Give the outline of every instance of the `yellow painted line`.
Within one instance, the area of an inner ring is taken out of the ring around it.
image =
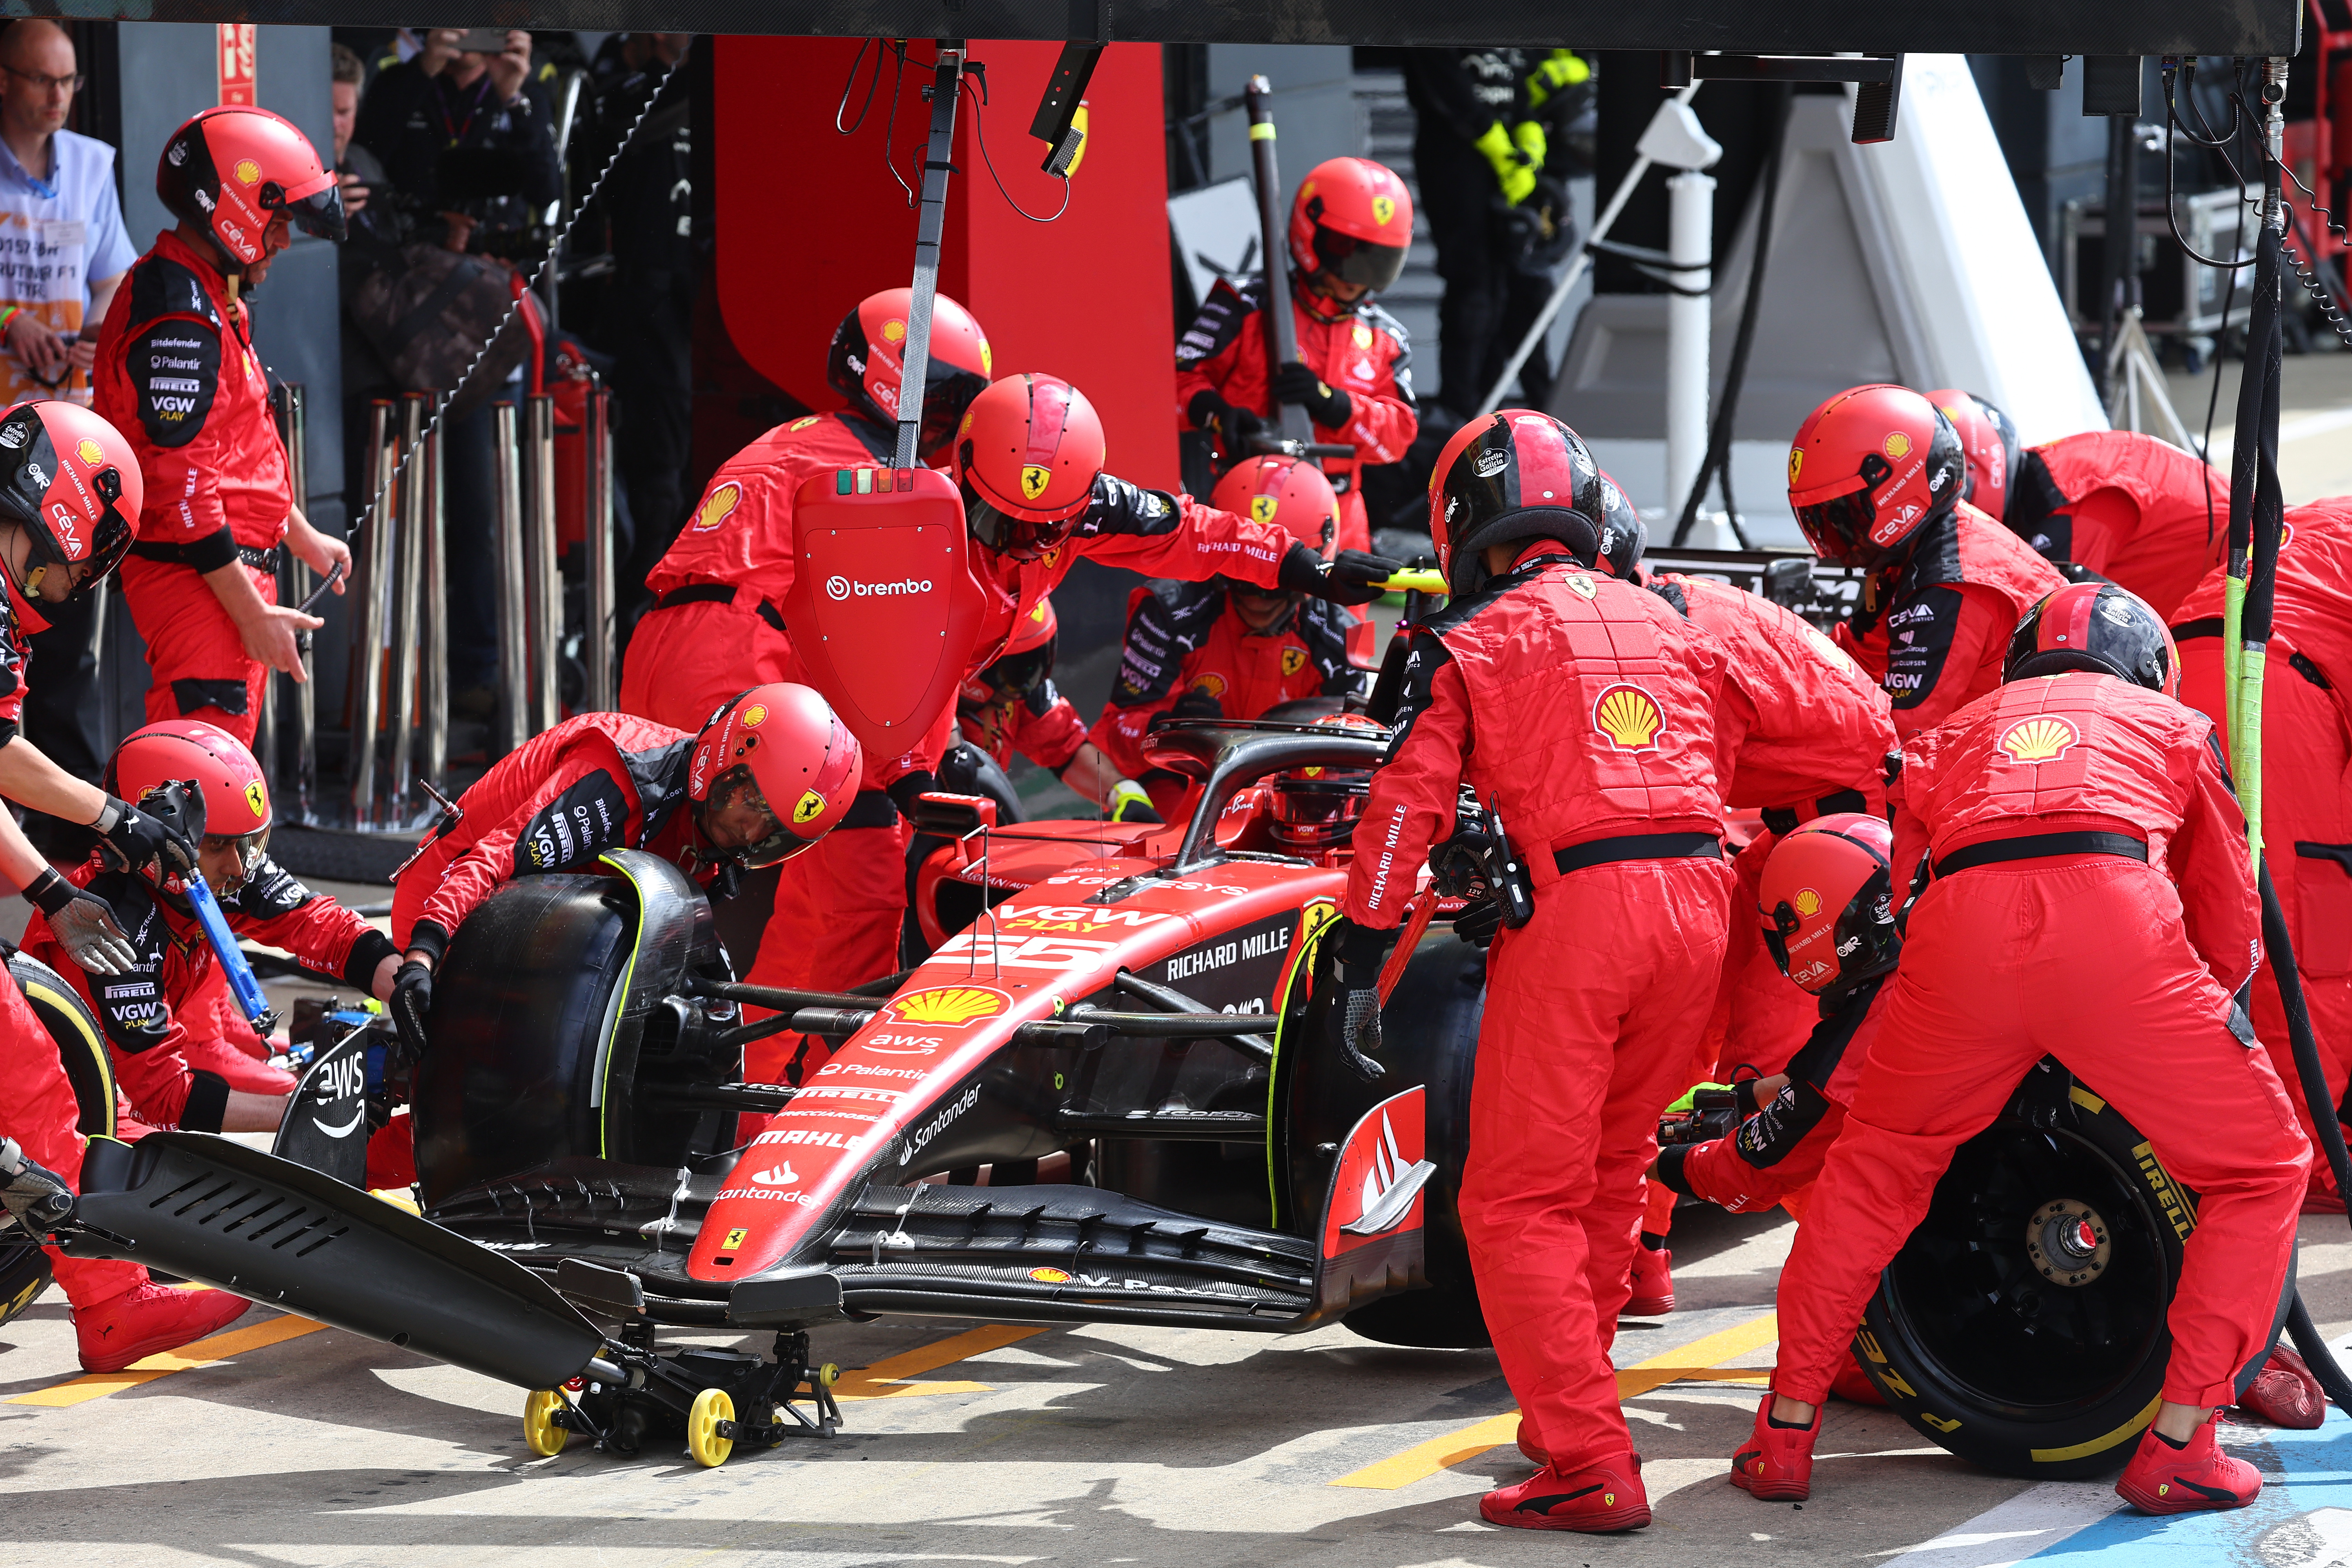
[[[290,1314],[222,1333],[174,1350],[150,1356],[120,1372],[89,1374],[11,1398],[8,1404],[60,1408],[77,1405],[183,1371],[205,1367],[321,1330],[327,1325]]]
[[[1769,1369],[1721,1369],[1718,1363],[1752,1352],[1777,1341],[1777,1314],[1769,1312],[1617,1372],[1620,1399],[1634,1397],[1678,1380],[1745,1381],[1769,1379]],[[1520,1415],[1516,1409],[1428,1441],[1336,1479],[1331,1485],[1369,1489],[1399,1489],[1516,1439]]]
[[[919,1375],[1049,1331],[1046,1328],[992,1325],[968,1331],[935,1343],[885,1359],[862,1370],[845,1373],[833,1392],[837,1400],[882,1398],[911,1395],[987,1391],[988,1384],[971,1382],[913,1382]]]

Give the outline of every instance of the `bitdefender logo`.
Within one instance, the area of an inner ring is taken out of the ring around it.
[[[853,598],[905,596],[929,593],[933,589],[932,581],[925,579],[908,579],[878,583],[856,582],[838,574],[827,578],[824,587],[827,596],[837,602]]]

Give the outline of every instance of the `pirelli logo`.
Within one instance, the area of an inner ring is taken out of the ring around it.
[[[2193,1201],[2171,1179],[2153,1152],[2149,1143],[2144,1142],[2134,1147],[2133,1153],[2155,1199],[2176,1231],[2177,1237],[2185,1241],[2196,1226],[2197,1218]]]

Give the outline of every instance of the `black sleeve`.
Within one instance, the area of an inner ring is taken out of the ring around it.
[[[164,1043],[170,1034],[171,1011],[162,981],[168,940],[163,920],[145,884],[121,873],[109,873],[93,881],[89,890],[108,900],[127,937],[135,959],[127,974],[83,976],[101,1026],[110,1045],[127,1054],[142,1054]]]
[[[1123,536],[1152,537],[1171,534],[1183,525],[1183,512],[1171,494],[1144,488],[1105,473],[1095,479],[1088,507],[1076,531],[1078,537]]]
[[[606,849],[629,847],[625,836],[632,798],[610,771],[601,768],[577,781],[528,820],[515,840],[512,876],[569,869],[592,861]]]
[[[1432,703],[1434,676],[1451,656],[1442,638],[1418,627],[1408,645],[1392,733],[1383,762],[1393,760],[1399,753],[1418,714]]]
[[[389,937],[383,932],[370,929],[356,941],[349,952],[341,979],[364,992],[372,984],[374,973],[385,958],[397,956],[398,952]]]
[[[234,899],[226,903],[225,912],[256,921],[274,920],[290,914],[317,896],[266,855],[240,885]]]
[[[2072,561],[2071,516],[2065,510],[2072,502],[2058,488],[2040,452],[2028,447],[2020,453],[2001,521],[2048,560]]]
[[[1916,707],[1933,691],[1940,677],[1964,608],[1965,595],[1954,587],[1938,585],[1923,588],[1906,603],[1885,616],[1888,652],[1884,684],[1894,709],[1900,710]]]
[[[1484,52],[1453,48],[1417,48],[1405,51],[1405,78],[1413,108],[1424,123],[1433,119],[1465,142],[1474,142],[1500,117],[1496,106],[1482,100],[1468,57]]]
[[[1363,675],[1349,661],[1347,648],[1347,626],[1352,621],[1347,610],[1328,601],[1309,599],[1300,605],[1297,629],[1301,640],[1322,677],[1325,695],[1339,695],[1355,691]]]
[[[1201,633],[1197,616],[1186,616],[1182,603],[1174,604],[1157,588],[1143,595],[1129,619],[1118,671],[1107,702],[1110,708],[1131,708],[1163,700],[1172,689],[1185,657],[1198,647]]]
[[[162,448],[174,448],[186,445],[201,432],[215,398],[221,362],[220,338],[212,329],[185,318],[171,318],[153,323],[132,341],[126,353],[126,369],[138,402],[139,416],[150,440]]]
[[[224,1120],[229,1087],[224,1079],[207,1069],[192,1068],[190,1089],[183,1107],[179,1126],[181,1131],[218,1133]]]
[[[1223,279],[1213,289],[1177,346],[1176,362],[1180,370],[1220,356],[1234,342],[1250,315],[1258,310],[1255,289],[1241,292]]]

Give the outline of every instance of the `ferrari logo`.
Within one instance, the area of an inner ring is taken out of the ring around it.
[[[906,1024],[961,1025],[1003,1012],[1007,1001],[1000,993],[978,987],[948,987],[918,992],[898,999],[892,1006],[898,1021]]]
[[[268,799],[264,784],[259,778],[248,783],[244,791],[245,798],[255,817],[258,819],[266,817],[268,813]]]
[[[1789,482],[1793,485],[1797,482],[1801,469],[1803,456],[1801,448],[1792,448],[1789,455],[1788,474]]]
[[[94,438],[83,437],[76,447],[78,455],[86,465],[94,468],[102,464],[105,460],[103,449]]]
[[[793,819],[796,826],[804,825],[821,816],[825,808],[826,803],[823,795],[814,790],[806,790],[793,809]]]
[[[1251,498],[1250,511],[1253,521],[1263,525],[1272,525],[1275,521],[1278,505],[1278,498],[1269,495],[1260,495]]]
[[[1395,213],[1395,203],[1392,197],[1382,195],[1372,197],[1371,209],[1377,225],[1385,226],[1391,222]]]
[[[804,429],[815,424],[823,416],[812,415],[801,418],[791,423],[787,428],[795,432]]]
[[[1044,467],[1035,465],[1025,465],[1022,469],[1021,483],[1024,498],[1033,501],[1042,496],[1051,480],[1050,470]]]
[[[738,1227],[728,1230],[722,1244],[720,1251],[731,1252],[741,1247],[748,1238],[748,1228]]]
[[[992,377],[992,355],[990,344],[983,339],[980,346],[980,354],[982,377]]]
[[[1822,897],[1815,889],[1806,888],[1799,889],[1792,901],[1795,910],[1801,917],[1810,918],[1818,913],[1822,904]]]
[[[1368,351],[1373,346],[1373,332],[1370,326],[1359,321],[1352,329],[1352,337],[1354,344],[1359,350]]]
[[[1282,672],[1286,677],[1297,674],[1306,665],[1307,656],[1304,648],[1290,647],[1283,649],[1280,661]]]
[[[1903,432],[1891,432],[1883,442],[1883,449],[1889,459],[1899,460],[1907,456],[1911,449],[1911,440]]]
[[[1592,578],[1587,575],[1571,574],[1565,580],[1565,584],[1570,591],[1590,601],[1595,599],[1597,595],[1597,586]]]
[[[1593,721],[1595,729],[1620,750],[1633,754],[1656,749],[1657,738],[1663,727],[1663,712],[1655,700],[1643,687],[1621,682],[1604,689],[1595,706]]]
[[[696,531],[709,531],[722,524],[737,507],[741,498],[740,486],[730,481],[712,490],[697,511],[694,525]]]
[[[2050,715],[2040,715],[2013,723],[1998,738],[1997,746],[2017,762],[2031,763],[2057,760],[2081,740],[2075,726],[2064,718]]]
[[[244,184],[250,185],[259,182],[262,171],[257,162],[247,159],[236,162],[234,170],[236,178]]]

